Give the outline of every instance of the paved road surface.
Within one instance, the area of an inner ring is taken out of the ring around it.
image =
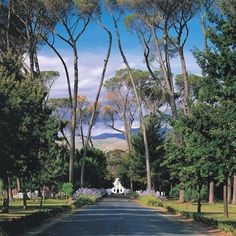
[[[195,227],[186,225],[187,224],[180,220],[176,221],[174,217],[157,213],[155,210],[143,207],[138,204],[123,197],[111,197],[103,199],[103,201],[94,206],[91,206],[76,210],[72,215],[68,215],[59,219],[53,224],[43,229],[39,232],[32,232],[26,235],[49,236],[79,236],[98,235],[102,236],[113,235],[155,235],[164,236],[183,235],[190,236],[210,235],[208,234],[203,234],[204,230],[199,229]]]

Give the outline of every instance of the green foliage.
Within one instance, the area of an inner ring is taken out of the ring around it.
[[[192,100],[198,99],[199,97],[199,92],[202,86],[202,85],[204,78],[201,76],[193,74],[189,74],[188,77],[189,84],[190,90],[190,92]],[[175,83],[179,92],[183,91],[184,87],[184,83],[182,75],[177,75],[175,78]]]
[[[107,166],[106,161],[106,156],[104,152],[96,148],[92,147],[87,149],[86,160],[85,158],[86,163],[85,168],[85,178],[84,176],[85,182],[85,186],[92,188],[94,187],[97,188],[101,188],[106,186],[106,178],[107,174],[106,167]],[[78,154],[77,152],[77,158],[79,166],[80,169],[80,167],[82,159],[83,150],[82,148]]]
[[[139,198],[139,194],[137,192],[131,191],[130,193],[129,191],[129,195],[131,198],[138,199]]]
[[[160,185],[163,186],[165,185],[165,181],[163,181],[168,179],[168,174],[165,167],[160,167],[164,157],[164,149],[163,145],[164,137],[164,133],[161,133],[161,117],[153,115],[152,116],[146,117],[145,121],[147,136],[149,147],[150,160],[152,177],[154,181],[155,188],[158,188]],[[134,153],[130,159],[130,167],[132,176],[132,180],[140,184],[142,188],[144,188],[146,179],[145,158],[143,136],[140,130],[132,139],[132,144],[134,149]]]
[[[61,190],[69,197],[71,197],[73,193],[74,189],[74,187],[72,183],[65,183],[62,185],[62,189]]]
[[[196,189],[192,188],[186,188],[184,192],[184,197],[185,201],[197,201],[198,197],[198,191],[197,193]],[[208,196],[208,190],[207,186],[203,186],[203,187],[200,192],[200,195],[201,199],[205,199],[206,200]]]
[[[139,199],[141,202],[148,206],[155,207],[163,207],[162,201],[156,197],[152,195],[144,195],[146,196],[141,196]]]
[[[124,185],[125,186],[129,186],[130,173],[129,160],[129,156],[125,151],[121,150],[114,150],[107,153],[107,179],[111,181],[111,182],[115,181],[113,180],[118,177]]]
[[[0,224],[0,235],[3,236],[10,236],[19,235],[23,233],[33,227],[39,226],[39,224],[41,224],[51,218],[53,218],[70,210],[71,209],[68,205],[63,207],[59,207],[51,209],[49,209],[45,211],[40,211],[28,214],[26,216],[15,218],[10,219],[12,220],[1,221]]]
[[[91,205],[95,204],[98,200],[99,198],[97,196],[93,195],[80,195],[76,200],[75,204],[78,208],[79,207],[86,205]]]
[[[188,218],[190,218],[202,223],[203,223],[209,226],[213,226],[218,228],[220,230],[225,232],[232,233],[232,235],[235,235],[235,229],[231,224],[225,223],[221,223],[217,220],[214,219],[210,217],[207,217],[201,214],[192,212],[188,212],[176,209],[173,207],[168,205],[164,205],[165,208],[170,212],[176,214],[180,214]]]
[[[4,190],[4,187],[3,182],[0,178],[0,192]]]
[[[223,223],[219,223],[218,225],[218,229],[225,232],[230,233],[232,233],[234,236],[236,233],[236,232],[235,228],[231,225]]]
[[[176,186],[171,188],[169,192],[169,196],[172,198],[178,198],[179,196],[179,192],[180,190],[178,185]]]

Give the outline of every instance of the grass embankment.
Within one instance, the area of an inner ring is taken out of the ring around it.
[[[41,208],[39,202],[34,200],[28,200],[27,203],[28,207],[25,211],[23,208],[23,204],[22,200],[18,199],[15,200],[10,202],[9,214],[6,214],[0,213],[0,221],[6,220],[9,219],[21,217],[26,215],[29,214],[40,211],[46,211],[46,210],[55,208],[60,207],[64,207],[69,206],[69,203],[67,199],[50,199],[43,201],[43,205]]]
[[[236,229],[236,205],[230,204],[229,205],[229,218],[225,218],[223,212],[223,203],[217,203],[213,204],[203,203],[202,206],[202,215],[209,218],[212,218],[220,222],[221,223],[229,223],[235,227]],[[164,200],[163,203],[165,207],[169,206],[179,211],[185,212],[196,213],[197,211],[197,203],[179,203],[178,201],[168,200]]]
[[[202,203],[202,210],[201,208],[202,213],[200,215],[196,213],[197,211],[197,203],[179,203],[178,201],[170,200],[164,200],[163,203],[164,207],[170,210],[174,209],[176,213],[180,212],[179,213],[191,218],[193,218],[199,221],[204,222],[210,225],[218,227],[221,231],[231,232],[232,235],[236,235],[236,205],[230,204],[229,205],[229,218],[225,218],[223,212],[223,204],[224,203],[220,202],[214,204]]]

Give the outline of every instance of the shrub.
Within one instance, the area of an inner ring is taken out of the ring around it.
[[[68,206],[63,206],[65,207],[59,207],[51,209],[45,210],[47,211],[34,212],[18,218],[13,218],[9,220],[1,221],[0,224],[0,235],[3,236],[13,236],[21,234],[27,230],[28,229],[38,225],[44,222],[48,219],[56,216],[72,209]]]
[[[86,188],[80,188],[74,193],[73,197],[76,198],[77,198],[81,195],[97,196],[95,197],[100,198],[102,197],[106,194],[106,190],[104,189],[87,188]]]
[[[86,205],[91,205],[95,204],[98,200],[99,198],[97,196],[93,195],[80,195],[80,196],[76,198],[75,204],[78,208],[79,207]]]
[[[139,196],[140,195],[136,192],[131,191],[130,193],[129,191],[129,196],[132,198],[137,199]]]
[[[74,187],[72,183],[64,183],[62,186],[62,191],[65,193],[67,197],[71,197],[73,193],[73,189]]]
[[[236,235],[236,231],[232,225],[227,224],[223,223],[219,223],[218,226],[219,230],[229,233],[233,233],[231,234]]]
[[[144,195],[146,196],[141,196],[140,199],[141,202],[148,206],[156,207],[160,206],[161,207],[163,206],[162,201],[156,197],[152,195]]]

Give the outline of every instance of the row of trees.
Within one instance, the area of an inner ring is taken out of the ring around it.
[[[230,0],[215,1],[211,0],[175,1],[150,0],[146,1],[112,0],[101,1],[97,0],[80,1],[64,0],[56,1],[9,0],[1,1],[0,42],[2,73],[3,98],[11,104],[10,89],[17,85],[22,86],[26,83],[34,83],[23,95],[30,99],[30,93],[38,95],[26,107],[26,113],[18,114],[26,119],[26,124],[32,125],[32,130],[38,129],[43,133],[31,132],[36,138],[31,138],[25,133],[19,136],[19,143],[27,139],[26,145],[9,145],[9,140],[13,140],[4,133],[7,129],[0,134],[7,140],[2,148],[4,160],[16,155],[12,147],[21,150],[22,146],[30,152],[21,156],[27,156],[26,165],[30,164],[31,152],[35,152],[36,160],[40,163],[41,144],[44,148],[48,144],[57,145],[57,151],[64,147],[55,142],[57,134],[61,131],[61,136],[69,152],[69,169],[68,174],[69,182],[74,182],[74,175],[76,155],[75,143],[76,129],[78,128],[83,144],[81,159],[80,186],[83,187],[86,182],[86,156],[88,147],[91,143],[91,132],[100,112],[108,126],[125,134],[128,148],[128,156],[130,161],[128,178],[131,185],[137,180],[137,165],[145,166],[145,182],[148,192],[161,178],[161,170],[169,169],[169,173],[180,186],[180,201],[184,201],[184,190],[188,185],[197,186],[200,194],[202,186],[211,180],[226,185],[228,177],[234,175],[235,153],[235,50],[235,19],[234,2]],[[82,96],[78,96],[78,69],[78,42],[92,21],[98,24],[107,36],[108,44],[96,98],[87,109],[86,99]],[[68,99],[48,99],[47,94],[58,72],[40,72],[37,52],[44,44],[48,45],[60,59],[64,69],[67,81]],[[188,38],[190,20],[200,15],[204,40],[204,51],[196,51],[195,56],[203,72],[203,77],[188,74],[185,58],[185,48]],[[123,47],[123,40],[119,29],[123,20],[126,28],[136,34],[142,47],[147,72],[131,68]],[[107,90],[106,101],[104,106],[99,100],[111,51],[113,37],[111,31],[102,23],[102,13],[112,20],[119,51],[126,68],[118,71],[115,76],[104,83]],[[55,43],[57,39],[63,42],[73,51],[73,76],[69,73],[67,64]],[[165,157],[162,145],[162,137],[155,133],[163,122],[174,129],[165,144]],[[171,59],[178,56],[181,67],[181,75],[173,78]],[[9,178],[13,172],[11,163],[17,163],[15,158],[2,173],[5,185],[9,182]],[[140,134],[135,138],[131,137],[131,128],[137,117],[140,122]],[[2,121],[3,127],[9,124],[7,105],[2,104],[1,111],[6,113],[6,119]],[[29,67],[23,60],[18,64],[14,58],[21,58],[27,54],[29,60]],[[227,188],[224,187],[225,216],[227,216]],[[120,131],[115,125],[117,118],[122,121],[124,129]],[[26,174],[31,175],[31,171],[25,168],[23,162],[19,161]],[[83,122],[88,123],[87,135],[84,134]],[[39,102],[31,107],[37,110],[27,110],[35,101]],[[57,114],[57,118],[51,116],[49,107],[53,109],[53,115]],[[16,107],[8,113],[17,115]],[[36,140],[35,149],[30,142]],[[17,94],[22,89],[16,89],[13,94]],[[5,86],[11,80],[14,85]],[[18,122],[12,122],[10,130]],[[44,135],[52,128],[50,135]],[[23,131],[27,130],[23,121]],[[199,193],[199,212],[201,198]],[[38,89],[32,89],[39,83]],[[39,113],[34,119],[33,115]],[[38,125],[42,121],[42,127]],[[49,153],[47,147],[45,153]],[[51,124],[49,129],[47,123]]]
[[[127,16],[124,22],[127,27],[137,33],[140,42],[144,49],[144,56],[148,71],[142,73],[140,85],[138,81],[140,74],[130,68],[123,51],[117,24],[113,15],[120,51],[127,68],[126,72],[120,70],[115,77],[107,81],[105,86],[113,93],[107,95],[113,102],[113,108],[106,107],[107,112],[111,119],[109,126],[114,128],[114,112],[119,116],[123,123],[130,154],[138,155],[132,150],[133,146],[130,135],[135,109],[142,110],[146,101],[154,95],[154,107],[158,112],[158,105],[169,104],[172,112],[172,118],[170,124],[174,130],[165,143],[166,154],[162,165],[168,168],[172,177],[179,181],[180,190],[180,201],[184,200],[184,189],[190,186],[198,189],[198,212],[201,212],[201,193],[203,186],[211,182],[211,192],[213,183],[224,184],[224,213],[227,218],[228,210],[227,204],[228,200],[228,184],[235,172],[235,69],[235,43],[234,34],[235,18],[234,3],[230,1],[222,1],[218,3],[211,1],[144,1],[117,1],[116,7],[122,12],[128,9],[132,14]],[[195,56],[199,65],[202,69],[203,77],[191,75],[187,72],[184,54],[184,47],[188,38],[189,30],[189,21],[196,16],[200,11],[204,40],[204,51],[195,50]],[[148,145],[145,149],[147,181],[147,189],[150,190],[151,169],[150,152],[151,143],[145,141],[147,135],[143,127],[144,120],[139,110],[140,124],[143,135],[143,142]],[[175,78],[175,88],[171,67],[171,59],[174,54],[178,55],[183,73]],[[152,71],[155,61],[160,65],[160,72]],[[145,85],[146,78],[156,84],[151,88]],[[235,182],[234,189],[233,202],[235,202]],[[145,98],[144,94],[147,87],[149,89]],[[155,90],[160,97],[155,96]],[[136,108],[133,104],[136,99]],[[148,104],[153,105],[149,99]],[[180,90],[178,95],[176,88]]]

